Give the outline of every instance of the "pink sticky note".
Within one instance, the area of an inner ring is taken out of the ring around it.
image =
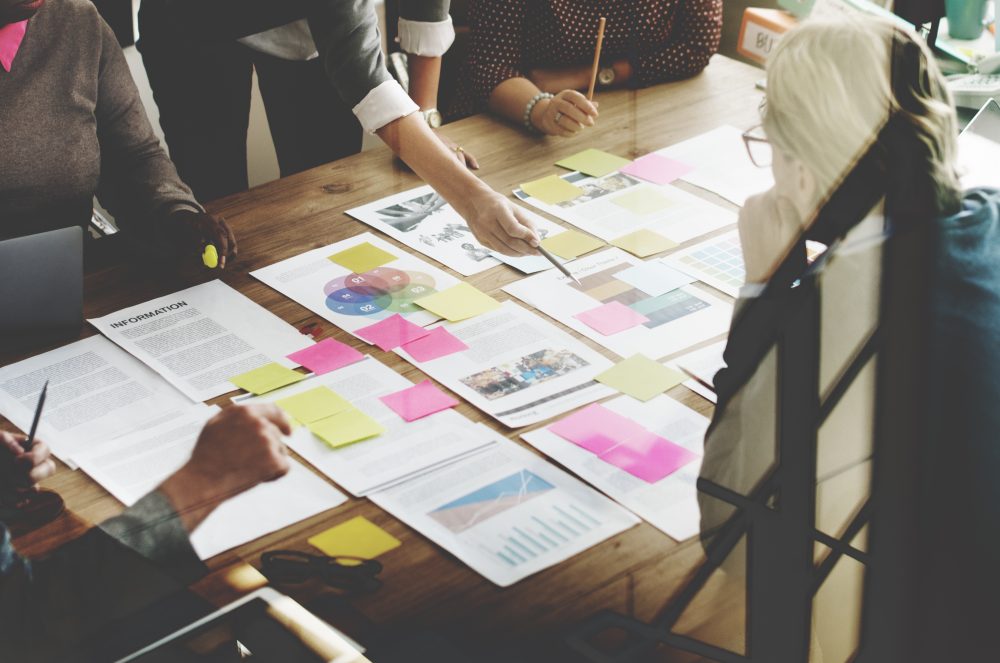
[[[646,429],[633,421],[614,412],[599,404],[592,404],[547,427],[549,431],[587,450],[599,455],[611,449],[631,437],[635,437],[646,433]]]
[[[609,336],[648,322],[648,318],[618,301],[608,303],[576,315],[574,317],[604,335]]]
[[[656,184],[667,184],[694,170],[693,166],[685,163],[667,158],[657,154],[649,154],[637,159],[621,169],[621,172],[637,177]]]
[[[644,435],[634,437],[604,453],[599,455],[601,459],[649,483],[655,483],[675,472],[699,456],[659,436],[647,431]]]
[[[413,359],[419,362],[424,362],[436,359],[468,349],[467,345],[448,331],[445,327],[441,326],[430,331],[426,336],[402,345],[402,349],[406,351]]]
[[[312,346],[288,355],[289,359],[303,366],[317,375],[321,375],[364,359],[365,355],[350,346],[329,338],[321,341]]]
[[[356,331],[357,336],[376,345],[384,351],[390,351],[400,346],[428,335],[426,330],[408,321],[399,314],[396,314],[379,322]]]
[[[433,414],[458,405],[458,401],[439,390],[431,381],[425,380],[417,385],[392,394],[380,397],[379,399],[408,422]]]

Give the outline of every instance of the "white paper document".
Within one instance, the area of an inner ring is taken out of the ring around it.
[[[89,320],[102,334],[145,363],[194,401],[204,401],[235,390],[229,378],[271,362],[278,362],[290,367],[297,365],[283,357],[313,344],[312,339],[299,333],[295,328],[221,281],[215,280],[112,313],[101,318]]]
[[[455,285],[460,281],[445,272],[367,232],[346,240],[304,253],[255,271],[251,275],[351,334],[398,313],[420,327],[436,321],[438,317],[414,304],[414,300]],[[329,257],[366,243],[396,257],[385,264],[360,274],[331,261]]]
[[[465,276],[474,275],[504,262],[526,273],[532,273],[553,267],[548,261],[534,257],[514,258],[495,253],[484,247],[477,241],[463,218],[438,194],[429,186],[426,186],[393,195],[354,209],[348,210],[347,214],[456,271]],[[541,238],[560,232],[561,227],[528,210],[520,210],[533,221]]]
[[[48,379],[49,384],[46,403],[39,425],[38,436],[49,444],[54,454],[74,468],[74,456],[94,444],[161,421],[171,420],[194,407],[190,400],[142,363],[102,336],[93,336],[31,358],[0,368],[0,412],[22,431],[29,431],[41,390]]]
[[[511,428],[533,424],[614,393],[612,389],[594,381],[594,377],[611,366],[612,362],[555,326],[513,302],[507,301],[498,309],[459,323],[443,323],[450,332],[465,343],[469,349],[426,362],[417,362],[401,347],[396,352],[481,410]]]
[[[191,535],[192,545],[201,559],[206,559],[237,546],[274,532],[346,502],[345,496],[294,459],[290,459],[291,470],[279,480],[262,483],[220,504]],[[219,409],[200,407],[185,416],[93,446],[79,457],[80,467],[125,505],[131,505],[160,484],[188,460],[205,423]]]
[[[288,445],[317,469],[355,496],[361,496],[459,458],[492,443],[493,438],[489,430],[478,426],[456,411],[450,409],[407,423],[378,398],[413,386],[410,381],[372,357],[333,372],[311,378],[286,388],[252,399],[240,399],[241,403],[278,400],[325,385],[381,424],[386,430],[382,434],[347,446],[332,448],[314,435],[304,426],[297,428],[287,441]]]
[[[454,555],[496,585],[506,587],[530,575],[559,563],[635,525],[638,521],[634,516],[581,482],[512,442],[497,435],[497,444],[465,460],[387,490],[373,493],[368,497],[376,504],[423,534]]]
[[[678,357],[669,364],[679,368],[696,379],[706,387],[714,389],[714,376],[726,365],[723,354],[728,341],[720,341]]]
[[[520,189],[514,191],[515,196],[544,211],[608,242],[641,229],[651,230],[679,244],[720,228],[737,223],[736,215],[730,211],[674,186],[652,184],[626,174],[617,172],[596,179],[577,172],[560,176],[565,180],[583,189],[585,193],[574,200],[552,205],[530,196]]]
[[[524,440],[668,535],[681,542],[699,532],[700,512],[697,501],[696,483],[700,469],[705,433],[709,423],[708,419],[665,395],[660,395],[646,403],[624,396],[605,402],[603,406],[638,423],[650,431],[696,454],[699,458],[652,485],[603,460],[593,453],[568,441],[543,427],[522,436]]]
[[[751,161],[742,138],[742,131],[730,125],[724,125],[713,130],[655,152],[659,155],[694,166],[694,170],[684,175],[681,179],[693,185],[715,193],[741,207],[750,195],[762,192],[772,187],[774,183],[771,167],[759,168]]]
[[[732,312],[732,306],[692,286],[683,286],[655,298],[614,275],[644,262],[618,248],[610,248],[573,261],[573,273],[579,284],[556,272],[547,272],[526,278],[504,287],[505,291],[624,358],[640,352],[651,358],[659,358],[679,351],[728,331]],[[620,332],[606,336],[573,316],[612,302],[618,302],[645,316],[649,321]]]

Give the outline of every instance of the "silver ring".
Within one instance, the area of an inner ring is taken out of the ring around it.
[[[557,111],[556,115],[554,117],[554,123],[558,125],[560,121],[564,114],[560,111]]]

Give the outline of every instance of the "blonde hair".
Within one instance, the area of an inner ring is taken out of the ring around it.
[[[929,196],[936,213],[952,211],[958,207],[961,192],[955,165],[957,146],[957,123],[950,93],[930,51],[919,37],[886,19],[868,16],[808,21],[786,33],[768,61],[767,101],[763,111],[764,130],[774,147],[798,158],[817,177],[817,206],[829,196],[878,138],[879,133],[893,115],[898,117],[917,142],[921,163],[912,169],[927,181],[911,183]]]

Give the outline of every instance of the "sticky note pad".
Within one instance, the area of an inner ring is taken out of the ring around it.
[[[622,281],[653,297],[657,297],[694,282],[693,278],[662,263],[654,261],[637,265],[614,274],[614,278]]]
[[[347,365],[355,363],[364,359],[365,355],[346,344],[328,338],[297,352],[290,354],[287,358],[303,366],[317,375],[322,375]]]
[[[651,187],[645,187],[629,191],[613,198],[612,203],[638,215],[649,215],[663,210],[673,204],[668,197]]]
[[[331,557],[355,557],[363,559],[373,559],[401,545],[400,541],[362,516],[357,516],[308,539],[308,543]]]
[[[312,423],[308,425],[310,431],[330,446],[336,448],[364,440],[379,435],[385,431],[384,427],[375,420],[360,410],[352,408]]]
[[[356,331],[357,336],[376,345],[384,351],[390,351],[397,347],[428,335],[425,329],[408,321],[399,314],[394,315],[372,325],[367,326]]]
[[[595,454],[601,454],[620,444],[626,439],[644,434],[647,430],[637,423],[599,404],[592,404],[547,427],[549,431]]]
[[[278,406],[297,421],[303,424],[310,424],[351,408],[351,404],[345,399],[327,387],[319,387],[276,401]]]
[[[408,422],[416,420],[458,405],[458,401],[441,391],[428,379],[419,384],[395,393],[383,396],[379,399]]]
[[[676,247],[677,243],[651,230],[641,229],[620,237],[612,241],[611,244],[642,258]]]
[[[414,300],[415,304],[429,311],[450,321],[455,322],[471,318],[500,307],[499,302],[468,283],[462,282],[456,285],[428,296]]]
[[[687,378],[684,374],[656,362],[641,354],[636,354],[598,375],[594,379],[621,392],[643,401],[647,401],[682,382]]]
[[[593,177],[602,177],[616,171],[629,164],[630,160],[596,149],[590,148],[559,161],[555,165],[574,171],[578,171]]]
[[[456,337],[446,327],[440,326],[433,329],[425,336],[419,339],[412,341],[401,346],[413,359],[419,362],[426,362],[469,349],[466,344]]]
[[[367,242],[363,242],[355,246],[327,257],[329,260],[357,274],[361,274],[396,260],[397,256],[390,253]]]
[[[230,378],[229,379],[234,385],[246,391],[257,395],[264,394],[269,392],[305,379],[305,375],[273,362],[252,370]]]
[[[538,199],[545,203],[553,205],[572,200],[578,197],[584,193],[583,189],[572,184],[556,175],[552,175],[541,179],[521,184],[521,189],[530,196]]]
[[[648,318],[618,301],[614,300],[608,303],[572,316],[605,336],[610,336],[645,323],[649,322]]]
[[[566,260],[570,260],[601,247],[605,246],[604,242],[591,236],[572,230],[567,230],[543,239],[541,243],[548,251]]]
[[[625,173],[656,184],[664,185],[682,177],[694,170],[694,166],[653,153],[641,157],[621,168],[621,172]]]
[[[685,465],[697,459],[697,455],[680,446],[652,433],[648,432],[644,435],[632,438],[627,442],[619,445],[599,455],[601,459],[649,483],[655,483],[672,474]]]

